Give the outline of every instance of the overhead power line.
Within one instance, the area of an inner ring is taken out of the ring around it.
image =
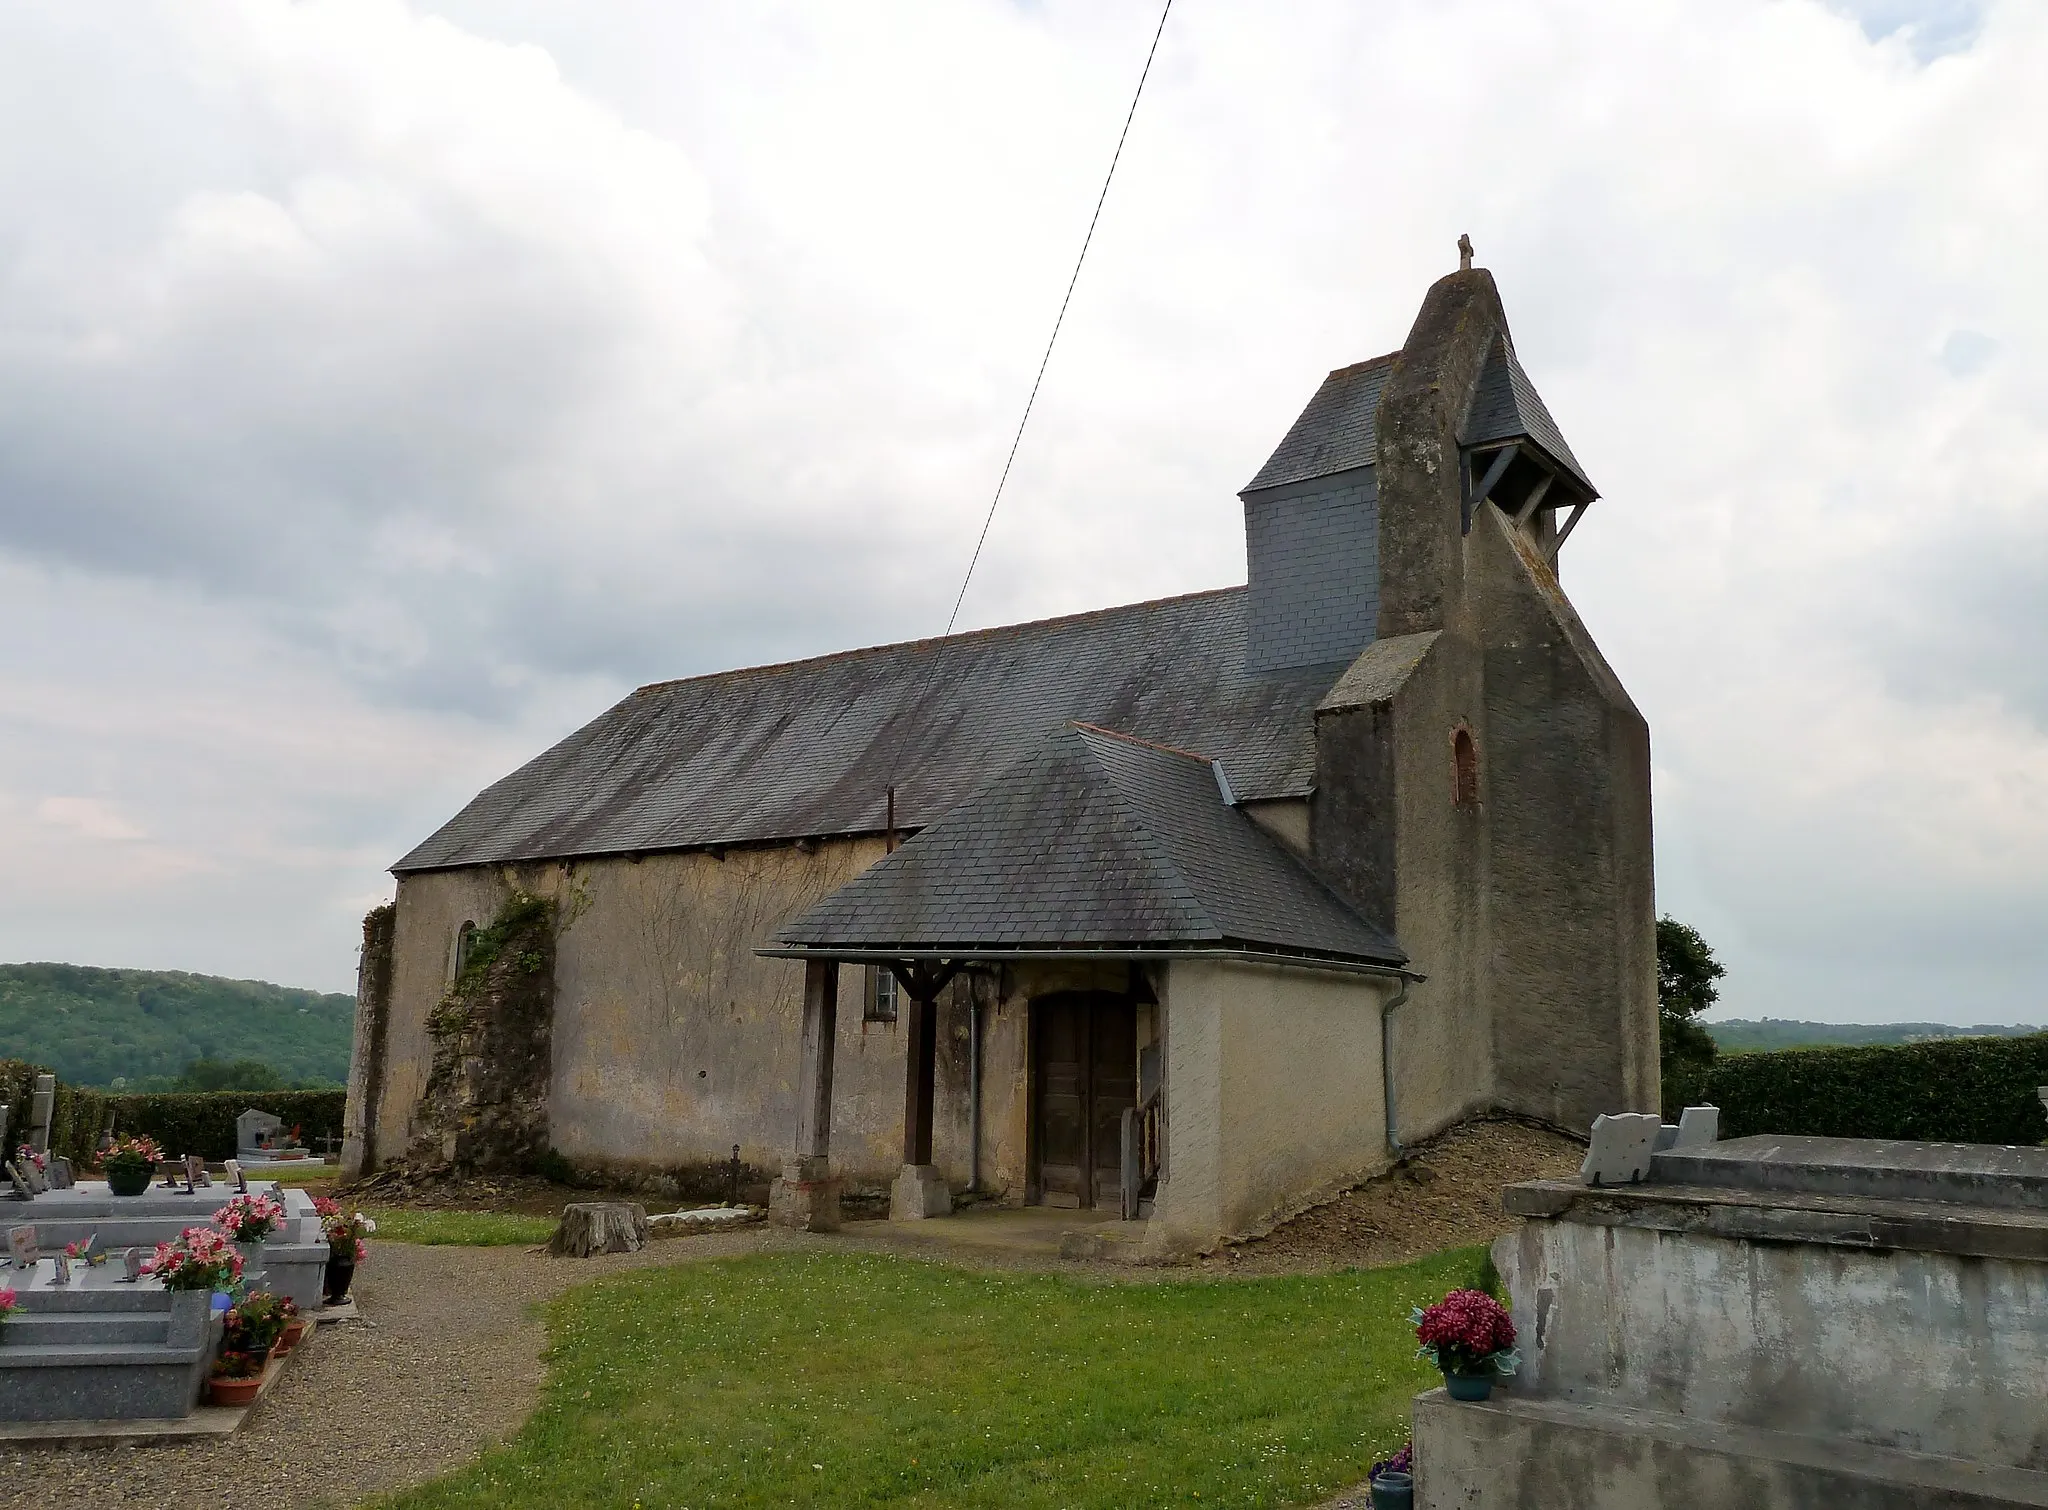
[[[1011,445],[943,634],[951,635],[1017,455],[1019,447],[1098,224],[1173,2],[1166,0],[1084,239]]]

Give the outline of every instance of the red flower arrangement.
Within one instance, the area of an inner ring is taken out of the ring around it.
[[[1417,1357],[1426,1357],[1445,1373],[1462,1375],[1513,1374],[1520,1361],[1514,1350],[1516,1332],[1511,1316],[1493,1297],[1479,1290],[1461,1289],[1450,1292],[1443,1301],[1412,1313],[1420,1346]]]

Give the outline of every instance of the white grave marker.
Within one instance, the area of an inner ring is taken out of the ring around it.
[[[1653,1113],[1602,1115],[1593,1124],[1589,1149],[1581,1169],[1581,1183],[1594,1186],[1638,1182],[1649,1172],[1655,1144],[1662,1126],[1661,1117]]]

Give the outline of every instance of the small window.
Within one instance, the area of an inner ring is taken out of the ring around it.
[[[476,924],[472,921],[465,921],[457,931],[453,951],[451,976],[459,979],[471,955],[477,930]]]
[[[898,1017],[898,1002],[899,984],[894,974],[885,966],[871,965],[866,968],[863,1017],[864,1022],[895,1022]]]
[[[1469,729],[1461,725],[1454,732],[1452,742],[1454,769],[1454,801],[1459,807],[1475,807],[1479,800],[1479,788],[1476,746]]]

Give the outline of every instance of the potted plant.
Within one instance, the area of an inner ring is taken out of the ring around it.
[[[1413,1504],[1412,1445],[1404,1445],[1398,1452],[1386,1459],[1374,1462],[1369,1470],[1368,1483],[1373,1510],[1410,1510]]]
[[[1417,1357],[1426,1357],[1442,1371],[1449,1396],[1460,1401],[1481,1401],[1489,1397],[1495,1379],[1513,1375],[1520,1362],[1514,1348],[1516,1333],[1510,1314],[1492,1296],[1476,1289],[1453,1290],[1439,1303],[1411,1313],[1420,1345]]]
[[[207,1383],[209,1403],[222,1406],[239,1406],[251,1404],[262,1387],[265,1358],[261,1355],[224,1351],[214,1361]]]
[[[230,1291],[239,1281],[244,1267],[242,1257],[224,1235],[210,1227],[186,1227],[177,1239],[158,1244],[151,1258],[143,1262],[143,1271],[156,1277],[165,1289],[174,1291],[201,1290],[219,1294]]]
[[[10,1319],[18,1304],[18,1293],[10,1286],[0,1286],[0,1337],[4,1337],[4,1323]]]
[[[376,1230],[376,1222],[361,1212],[347,1212],[331,1199],[316,1199],[316,1210],[321,1217],[330,1248],[330,1255],[324,1271],[324,1297],[327,1304],[338,1305],[346,1302],[356,1266],[367,1259],[367,1245],[363,1238]]]
[[[222,1353],[235,1352],[266,1358],[277,1350],[285,1329],[296,1314],[296,1305],[287,1297],[260,1290],[244,1294],[230,1306],[223,1319]]]
[[[131,1135],[118,1140],[101,1156],[101,1167],[113,1196],[137,1196],[146,1191],[162,1153],[153,1140],[145,1135]]]

